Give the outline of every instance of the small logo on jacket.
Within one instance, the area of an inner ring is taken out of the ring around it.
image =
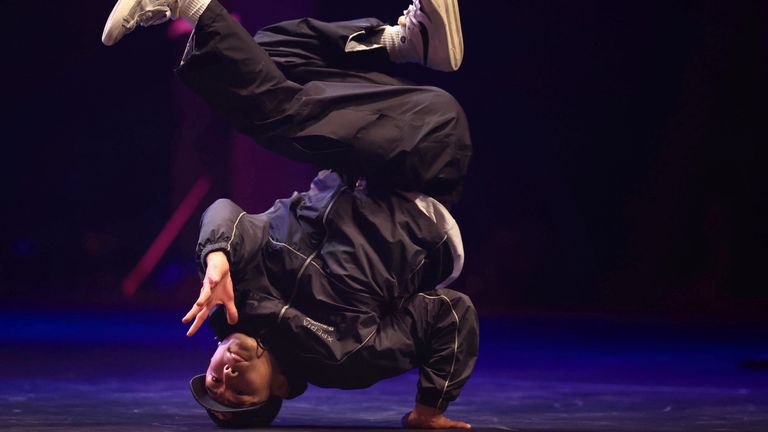
[[[305,316],[303,323],[304,326],[319,336],[324,340],[330,343],[335,339],[326,332],[334,332],[335,328],[315,321]]]

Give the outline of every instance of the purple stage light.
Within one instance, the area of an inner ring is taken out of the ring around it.
[[[141,284],[155,267],[200,203],[211,186],[211,180],[206,176],[202,176],[197,180],[163,228],[135,267],[122,282],[122,291],[125,297],[133,296]]]

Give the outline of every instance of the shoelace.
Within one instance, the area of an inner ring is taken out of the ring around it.
[[[131,30],[135,28],[136,24],[146,27],[167,21],[171,16],[171,9],[165,5],[158,5],[160,4],[150,7],[138,13],[130,20],[127,16],[122,24],[126,29]]]

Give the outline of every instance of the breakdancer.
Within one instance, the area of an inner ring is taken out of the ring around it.
[[[443,71],[457,70],[464,54],[457,0],[415,0],[394,27],[372,18],[332,24],[309,19],[286,22],[266,28],[252,38],[216,0],[118,0],[108,20],[101,40],[111,46],[138,25],[154,24],[182,16],[195,26],[177,73],[185,83],[245,133],[276,153],[323,167],[308,191],[279,201],[264,214],[248,214],[228,199],[216,201],[203,215],[196,254],[204,282],[198,300],[182,320],[192,324],[187,335],[193,335],[208,317],[219,342],[206,374],[194,377],[190,383],[194,397],[217,424],[227,427],[267,425],[276,417],[283,400],[301,395],[309,384],[344,389],[363,388],[416,367],[420,369],[415,408],[403,417],[403,426],[418,428],[469,428],[468,424],[448,419],[443,414],[470,376],[478,349],[477,315],[468,296],[446,288],[459,275],[464,261],[460,232],[448,209],[458,199],[471,152],[467,121],[456,100],[438,88],[414,86],[380,71],[392,63],[415,62]]]

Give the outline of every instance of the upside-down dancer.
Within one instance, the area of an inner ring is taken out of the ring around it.
[[[185,18],[195,27],[177,72],[181,80],[242,131],[270,150],[295,160],[311,163],[322,169],[307,191],[279,201],[263,214],[247,214],[230,200],[217,200],[203,215],[197,253],[203,284],[198,300],[182,321],[193,322],[187,334],[193,335],[208,317],[219,342],[206,373],[191,379],[192,394],[217,424],[227,427],[269,425],[285,400],[302,394],[308,384],[343,389],[363,388],[418,367],[420,371],[415,408],[403,417],[403,426],[419,428],[470,427],[442,415],[471,375],[478,351],[478,318],[469,297],[447,287],[461,272],[464,255],[460,232],[448,209],[458,200],[472,150],[465,115],[455,99],[440,89],[414,85],[383,72],[394,63],[415,62],[440,71],[456,71],[464,55],[457,0],[415,0],[393,27],[373,18],[333,23],[304,19],[269,26],[251,37],[216,0],[118,0],[108,20],[101,40],[111,46],[137,26],[158,24],[170,19]]]

